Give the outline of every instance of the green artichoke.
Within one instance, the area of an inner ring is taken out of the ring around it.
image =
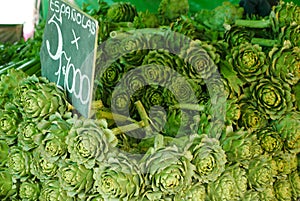
[[[101,163],[98,167],[94,169],[95,188],[105,200],[125,200],[123,201],[132,200],[139,200],[139,196],[143,193],[143,189],[144,181],[141,172],[135,159],[125,155],[121,153],[117,156],[113,155],[106,160]]]
[[[266,56],[262,49],[259,45],[247,43],[243,43],[238,46],[233,47],[230,55],[228,55],[226,59],[231,63],[234,68],[242,78],[243,79],[248,82],[252,82],[260,79],[265,76],[264,74],[268,68],[269,64],[267,63]]]
[[[282,201],[292,201],[292,189],[291,184],[288,179],[284,179],[286,178],[282,179],[277,179],[274,183],[274,187],[275,195],[277,199],[277,200]]]
[[[204,185],[198,182],[196,183],[192,183],[188,188],[181,192],[177,192],[179,193],[174,197],[174,201],[183,201],[181,200],[188,201],[205,201],[206,197],[206,189]]]
[[[165,23],[162,24],[167,24],[173,21],[182,15],[187,15],[189,10],[189,5],[188,0],[162,0],[159,5],[158,9],[158,13],[161,18],[162,18],[161,21]]]
[[[159,64],[150,63],[152,64],[147,64],[142,67],[142,74],[147,84],[152,85],[158,85],[162,87],[166,87],[171,82],[173,78],[175,78],[177,74],[175,70],[168,66],[164,66]]]
[[[21,121],[19,120],[21,120],[20,116],[19,111],[15,106],[9,103],[8,102],[5,106],[5,109],[0,110],[0,139],[4,139],[10,145],[16,143],[17,136],[18,132],[17,131],[18,125]]]
[[[120,80],[123,74],[123,70],[124,66],[117,62],[115,62],[110,65],[110,66],[103,70],[105,71],[101,74],[100,81],[103,85],[105,90],[109,90],[106,88],[110,88],[110,89],[116,85]]]
[[[298,163],[296,154],[285,152],[280,152],[272,157],[273,163],[272,167],[274,172],[277,172],[277,175],[281,176],[283,175],[287,175],[291,173],[297,169],[297,163]]]
[[[288,2],[280,1],[279,5],[278,5],[272,8],[275,13],[274,19],[275,21],[278,25],[278,27],[283,27],[286,25],[292,24],[294,23],[299,25],[300,23],[300,7],[296,4],[293,2]]]
[[[283,44],[285,42],[283,41],[289,40],[293,46],[300,46],[300,25],[295,24],[291,24],[281,28],[281,33],[279,35],[279,39],[280,39]]]
[[[25,119],[30,119],[38,121],[43,118],[46,118],[53,114],[57,112],[61,114],[65,113],[67,109],[68,105],[65,94],[62,90],[57,87],[55,83],[52,83],[46,80],[46,78],[41,77],[39,78],[35,76],[31,76],[26,79],[22,80],[16,92],[14,103],[15,102],[22,114]]]
[[[170,29],[175,32],[182,34],[191,39],[197,38],[196,37],[196,31],[197,31],[195,26],[194,25],[193,21],[190,17],[182,15],[170,24]]]
[[[145,106],[146,111],[150,111],[151,107],[154,106],[165,106],[165,99],[164,101],[165,96],[164,92],[165,92],[164,88],[158,86],[152,85],[145,89],[144,93],[141,97],[141,103],[142,101],[144,108]]]
[[[36,123],[29,120],[25,120],[20,123],[18,127],[18,144],[24,151],[28,151],[33,149],[37,147],[41,142],[43,138],[44,137],[42,133],[39,129]]]
[[[97,161],[100,162],[106,159],[106,155],[117,145],[117,140],[115,136],[111,130],[103,128],[97,125],[97,121],[89,119],[82,119],[84,120],[79,120],[75,122],[66,138],[66,144],[68,144],[68,151],[70,154],[70,159],[75,162],[79,165],[84,165],[88,169],[92,169],[95,165]]]
[[[180,152],[178,147],[174,146],[167,146],[169,147],[156,148],[158,149],[150,148],[144,156],[141,161],[141,166],[144,173],[146,177],[145,178],[146,190],[144,196],[151,200],[157,200],[166,196],[170,196],[175,195],[179,192],[185,189],[190,183],[194,174],[195,166],[190,162],[192,158],[192,154],[188,151],[184,152]]]
[[[153,13],[149,12],[149,10],[147,10],[143,12],[143,11],[138,12],[137,16],[134,17],[133,23],[134,27],[138,29],[149,28],[157,28],[159,25],[159,20],[157,15]]]
[[[33,201],[38,200],[40,194],[40,190],[41,188],[39,182],[29,180],[29,181],[22,182],[20,185],[19,194],[21,200]]]
[[[55,201],[60,200],[71,201],[75,201],[76,199],[75,197],[71,197],[67,196],[67,192],[62,188],[58,180],[48,180],[43,183],[42,186],[38,200],[43,201]]]
[[[9,173],[9,169],[5,168],[1,168],[0,171],[0,199],[3,200],[7,200],[16,193],[16,187],[13,181],[13,176]]]
[[[8,159],[9,149],[9,147],[6,141],[4,140],[0,140],[0,167],[4,166],[6,163]]]
[[[241,164],[246,167],[247,167],[250,160],[260,154],[256,154],[258,153],[262,153],[261,147],[258,145],[256,135],[251,134],[247,131],[241,130],[235,130],[237,131],[232,131],[228,132],[223,135],[222,136],[220,140],[221,145],[226,154],[227,158],[231,163],[235,163],[237,162]]]
[[[278,77],[285,82],[289,83],[291,85],[295,85],[300,79],[300,48],[296,46],[292,48],[291,42],[286,40],[281,48],[275,46],[269,53],[270,60],[272,61],[272,65],[271,65],[269,70],[271,76]]]
[[[259,192],[252,189],[251,190],[247,190],[244,195],[244,197],[240,200],[243,201],[260,201],[262,200]]]
[[[281,150],[283,146],[283,141],[281,137],[279,132],[277,131],[272,127],[267,127],[256,130],[255,133],[256,135],[260,145],[265,152],[269,154],[275,154]]]
[[[197,137],[195,138],[193,143],[194,145],[190,148],[191,152],[193,155],[192,164],[194,164],[196,168],[195,173],[195,178],[199,180],[200,183],[208,183],[213,182],[218,179],[218,178],[225,170],[225,165],[227,161],[227,158],[225,152],[221,146],[219,141],[218,140],[214,138],[210,138],[206,135],[202,133],[201,137]]]
[[[135,6],[129,2],[116,2],[112,4],[107,11],[106,17],[109,21],[116,22],[133,22],[134,19],[136,15],[137,17],[137,12]]]
[[[93,174],[93,170],[87,169],[83,166],[67,160],[65,160],[59,164],[60,166],[58,172],[58,176],[61,187],[63,190],[67,191],[67,195],[70,197],[74,197],[76,194],[79,198],[83,198],[92,188],[94,183]]]
[[[291,185],[292,193],[292,197],[295,201],[296,200],[300,197],[300,177],[298,171],[293,171],[292,173],[288,175],[288,179]]]
[[[262,192],[268,187],[272,185],[273,185],[274,180],[273,179],[273,172],[270,160],[268,157],[262,155],[261,157],[254,158],[249,161],[249,167],[248,165],[247,175],[249,183],[250,188],[254,188],[256,190],[260,192]]]
[[[213,201],[226,200],[226,201],[233,200],[239,200],[243,197],[247,190],[247,182],[246,171],[238,166],[236,165],[232,165],[234,166],[228,166],[225,171],[216,181],[212,182],[209,183],[207,189],[209,200]]]
[[[241,116],[238,121],[238,124],[241,129],[242,127],[246,128],[246,129],[251,131],[256,130],[260,128],[264,128],[268,123],[268,119],[267,115],[263,113],[259,110],[258,109],[256,104],[249,100],[244,100],[240,102],[240,107],[241,111],[244,111],[241,114]]]
[[[58,169],[58,164],[59,163],[50,161],[42,155],[39,149],[34,149],[32,155],[33,155],[32,160],[30,166],[30,171],[32,175],[36,176],[40,181],[44,181],[44,182],[51,179],[52,178],[56,177]]]
[[[26,180],[31,174],[30,171],[30,165],[32,162],[32,154],[33,153],[24,151],[19,147],[15,146],[11,146],[13,147],[10,147],[9,152],[7,163],[7,166],[14,179],[19,179],[22,181]]]
[[[281,117],[286,113],[292,110],[293,105],[293,101],[291,93],[291,89],[289,85],[279,80],[277,80],[273,77],[269,78],[264,78],[252,83],[250,87],[250,93],[253,99],[257,104],[259,110],[273,120],[279,119]]]
[[[231,29],[226,31],[225,34],[224,38],[225,40],[229,45],[229,47],[235,47],[245,43],[249,43],[251,42],[251,38],[253,38],[254,34],[254,32],[253,31],[243,27],[233,26],[232,25]]]

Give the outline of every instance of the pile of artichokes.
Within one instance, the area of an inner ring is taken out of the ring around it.
[[[300,7],[293,3],[280,2],[267,17],[245,16],[241,7],[227,2],[211,11],[204,10],[190,14],[188,0],[162,0],[157,13],[137,11],[134,5],[123,2],[110,5],[99,0],[99,8],[82,5],[82,10],[99,21],[98,43],[92,117],[88,118],[81,117],[68,101],[64,91],[42,77],[29,76],[20,71],[11,70],[0,78],[0,200],[42,200],[133,201],[174,201],[190,200],[195,201],[296,201],[300,198],[300,93],[300,62],[299,19]]]

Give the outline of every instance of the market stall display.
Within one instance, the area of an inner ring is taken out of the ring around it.
[[[95,18],[99,22],[98,46],[93,102],[93,117],[88,119],[76,114],[76,110],[67,99],[65,91],[43,77],[13,68],[1,73],[0,86],[0,200],[7,200],[178,200],[218,201],[222,200],[297,201],[300,197],[299,157],[300,147],[300,74],[299,19],[300,7],[292,2],[280,2],[267,17],[245,16],[242,8],[227,1],[212,10],[203,9],[193,13],[189,12],[188,1],[162,0],[156,14],[146,11],[138,11],[132,3],[124,2],[110,5],[100,0],[98,9],[91,8],[84,4],[82,10]],[[8,62],[16,57],[8,55],[2,59]]]

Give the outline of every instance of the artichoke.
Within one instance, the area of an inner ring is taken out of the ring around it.
[[[116,22],[133,22],[134,18],[137,16],[137,12],[135,6],[129,2],[115,2],[108,8],[107,12],[106,17],[109,21]]]
[[[190,148],[191,152],[193,155],[192,164],[194,164],[196,168],[195,173],[195,178],[199,180],[200,183],[207,183],[214,182],[225,170],[225,165],[227,161],[226,155],[224,150],[222,148],[219,141],[218,140],[214,138],[210,138],[206,135],[202,133],[201,137],[197,137],[195,138],[193,143],[194,145]]]
[[[95,180],[95,187],[98,193],[106,200],[125,200],[123,201],[132,200],[139,200],[139,196],[143,193],[143,189],[144,181],[141,172],[135,159],[125,155],[121,153],[117,155],[118,156],[113,155],[106,160],[99,164],[99,167],[95,168],[94,174],[93,176]]]
[[[68,117],[61,116],[61,115],[57,113],[50,116],[49,120],[45,120],[41,121],[38,125],[38,127],[41,131],[43,133],[44,137],[40,144],[38,148],[42,155],[44,157],[48,160],[52,161],[56,161],[61,158],[65,158],[67,153],[67,145],[65,141],[65,139],[71,127],[72,122],[72,118]]]
[[[111,89],[113,87],[118,83],[121,78],[123,74],[124,66],[117,62],[115,62],[110,65],[110,66],[103,70],[105,71],[101,74],[100,81],[103,85],[105,90],[109,90],[107,88]]]
[[[181,200],[188,201],[205,201],[206,197],[206,189],[204,185],[198,182],[196,183],[192,183],[188,188],[181,192],[177,192],[179,193],[174,197],[174,201],[183,201]]]
[[[9,147],[6,141],[2,140],[0,140],[0,167],[4,166],[6,164],[8,157],[9,151]]]
[[[77,164],[67,160],[65,160],[59,164],[60,166],[58,172],[58,176],[60,184],[62,189],[66,191],[68,196],[73,198],[76,194],[79,198],[83,198],[92,188],[94,183],[93,174],[93,170],[87,169],[82,165]]]
[[[295,85],[300,79],[300,48],[296,46],[297,47],[292,47],[291,42],[289,41],[285,41],[283,46],[280,48],[275,46],[269,53],[269,56],[272,61],[272,64],[269,69],[271,76],[278,77],[285,82],[289,83],[291,85]]]
[[[194,174],[195,166],[191,164],[192,154],[188,151],[184,152],[180,152],[178,147],[174,146],[168,146],[155,149],[151,147],[148,151],[144,156],[141,161],[142,172],[143,171],[145,175],[145,184],[146,184],[144,196],[151,200],[157,200],[166,196],[170,196],[175,195],[179,192],[186,188],[190,183]]]
[[[31,76],[26,79],[22,80],[19,86],[16,90],[15,98],[14,102],[18,107],[22,114],[25,119],[31,119],[37,121],[43,119],[41,118],[46,118],[53,114],[57,112],[63,115],[66,111],[68,106],[65,93],[57,87],[55,83],[52,83],[46,80],[46,78],[41,77],[39,78],[35,76]]]
[[[161,18],[162,18],[161,21],[165,23],[162,24],[167,24],[173,21],[182,15],[187,15],[189,10],[189,5],[188,0],[162,0],[159,5],[158,9],[158,13]]]
[[[20,117],[19,110],[13,105],[9,103],[8,102],[5,106],[5,109],[0,110],[0,139],[4,139],[10,145],[14,144],[16,141],[18,132],[17,131],[18,125],[20,122]]]
[[[138,29],[149,28],[157,28],[159,25],[159,20],[157,15],[153,13],[149,12],[149,10],[147,10],[143,12],[142,11],[138,12],[137,16],[134,17],[133,23],[134,27]]]
[[[111,130],[103,128],[97,125],[97,121],[89,119],[82,119],[84,120],[79,120],[75,122],[66,138],[66,144],[68,144],[68,151],[70,154],[70,159],[75,162],[79,165],[84,165],[88,169],[92,169],[95,165],[97,161],[101,161],[105,160],[108,153],[112,151],[112,148],[116,146],[117,140],[115,136]]]
[[[20,123],[18,127],[18,144],[24,151],[28,151],[33,149],[37,147],[41,142],[43,138],[44,137],[42,133],[39,129],[36,123],[29,120],[25,120]]]
[[[285,152],[279,152],[279,153],[272,157],[273,163],[272,167],[274,172],[277,172],[277,175],[281,176],[283,175],[287,175],[291,173],[297,169],[297,165],[298,163],[296,154]]]
[[[277,179],[274,183],[274,187],[275,195],[277,199],[277,200],[282,201],[292,201],[292,189],[291,184],[288,179]]]
[[[264,128],[268,123],[268,119],[267,115],[263,113],[259,110],[258,109],[255,103],[254,103],[249,100],[244,100],[240,102],[240,106],[241,110],[242,111],[241,116],[238,121],[238,125],[242,128],[243,127],[251,131],[256,130],[260,128]]]
[[[225,40],[229,45],[229,47],[235,47],[245,43],[249,43],[251,42],[251,38],[253,38],[254,34],[254,32],[253,31],[243,27],[233,26],[232,25],[231,29],[226,31],[225,34],[224,38]]]
[[[67,196],[67,192],[64,190],[62,188],[58,180],[48,180],[43,183],[42,186],[38,200],[43,201],[54,201],[61,200],[70,201],[74,201],[77,199]]]
[[[212,182],[209,183],[207,189],[209,200],[213,201],[226,200],[226,201],[233,200],[239,200],[243,197],[247,190],[247,182],[246,171],[238,166],[236,165],[232,165],[234,166],[228,166],[225,171],[216,181]]]
[[[240,200],[243,201],[260,201],[262,200],[260,196],[260,193],[259,192],[252,189],[251,190],[247,190],[244,195],[244,197]]]
[[[13,178],[11,174],[9,173],[9,169],[3,168],[1,168],[0,171],[0,199],[3,200],[7,200],[16,193],[16,187],[13,182]]]
[[[294,23],[299,25],[300,23],[300,7],[296,4],[293,2],[288,2],[280,1],[279,5],[274,7],[273,10],[275,12],[275,16],[274,17],[275,23],[277,23],[279,27],[283,27],[286,25],[294,24]],[[270,15],[272,16],[272,12]]]
[[[252,82],[258,80],[263,77],[264,77],[264,73],[265,73],[269,66],[267,62],[265,53],[263,52],[261,47],[258,45],[253,45],[249,43],[243,43],[238,46],[233,47],[230,55],[228,55],[226,59],[231,63],[234,68],[238,73],[238,75],[242,77],[242,79],[243,79],[248,82]]]
[[[170,29],[175,32],[185,35],[185,36],[191,38],[189,39],[194,39],[196,36],[196,28],[193,23],[193,20],[188,17],[189,16],[184,16],[182,15],[173,22],[170,25]]]
[[[263,113],[267,115],[270,119],[274,120],[278,119],[286,113],[292,110],[293,105],[293,101],[290,87],[288,84],[276,79],[273,77],[269,78],[264,78],[255,82],[251,84],[249,93],[257,104],[259,110]]]
[[[202,47],[203,43],[198,40],[194,40],[196,41],[191,41],[188,48],[187,49],[183,49],[181,54],[187,64],[190,64],[184,69],[185,71],[185,75],[193,79],[199,79],[199,80],[203,79],[205,80],[216,74],[217,70],[218,70],[216,65],[214,63],[215,53],[211,51],[207,52],[205,48]]]
[[[19,194],[21,200],[33,201],[38,200],[40,193],[40,188],[41,188],[39,183],[38,182],[29,180],[29,181],[22,182],[20,185]]]
[[[264,151],[270,154],[275,154],[281,150],[283,146],[283,141],[281,137],[279,132],[278,132],[272,127],[264,127],[266,128],[259,129],[255,131],[255,133],[259,142],[260,145]]]
[[[263,155],[260,157],[254,158],[249,161],[249,167],[248,165],[247,175],[250,188],[254,188],[256,190],[260,192],[263,192],[267,187],[272,186],[274,181],[273,178],[274,175],[272,174],[273,172],[270,159]]]
[[[221,145],[226,154],[227,158],[231,163],[235,163],[237,162],[247,167],[250,160],[258,155],[262,151],[260,146],[258,145],[256,135],[251,134],[247,131],[241,130],[236,130],[238,131],[233,131],[225,133],[220,139]]]
[[[43,156],[39,150],[40,149],[35,149],[32,154],[33,155],[31,164],[30,165],[30,170],[31,174],[37,177],[40,181],[44,181],[44,182],[51,179],[52,178],[56,177],[57,173],[59,167],[57,162],[53,162]]]
[[[292,198],[295,200],[299,199],[300,195],[300,177],[298,171],[296,171],[292,172],[292,173],[288,175],[288,179],[291,185],[292,193]]]
[[[10,147],[9,152],[7,164],[7,166],[14,179],[19,179],[22,181],[26,180],[31,174],[30,171],[30,165],[32,162],[32,153],[23,151],[20,147],[15,146],[11,146],[13,147]]]
[[[282,43],[287,40],[289,40],[293,46],[300,46],[300,25],[295,24],[291,24],[281,28],[281,33],[279,35],[279,39],[280,39]]]

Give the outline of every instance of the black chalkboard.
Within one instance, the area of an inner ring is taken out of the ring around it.
[[[43,41],[40,53],[42,68],[42,76],[46,77],[50,81],[55,83],[66,91],[68,100],[80,114],[86,117],[90,116],[95,64],[95,58],[97,46],[98,24],[96,20],[66,2],[59,0],[49,0],[48,14],[47,21],[44,31]]]

